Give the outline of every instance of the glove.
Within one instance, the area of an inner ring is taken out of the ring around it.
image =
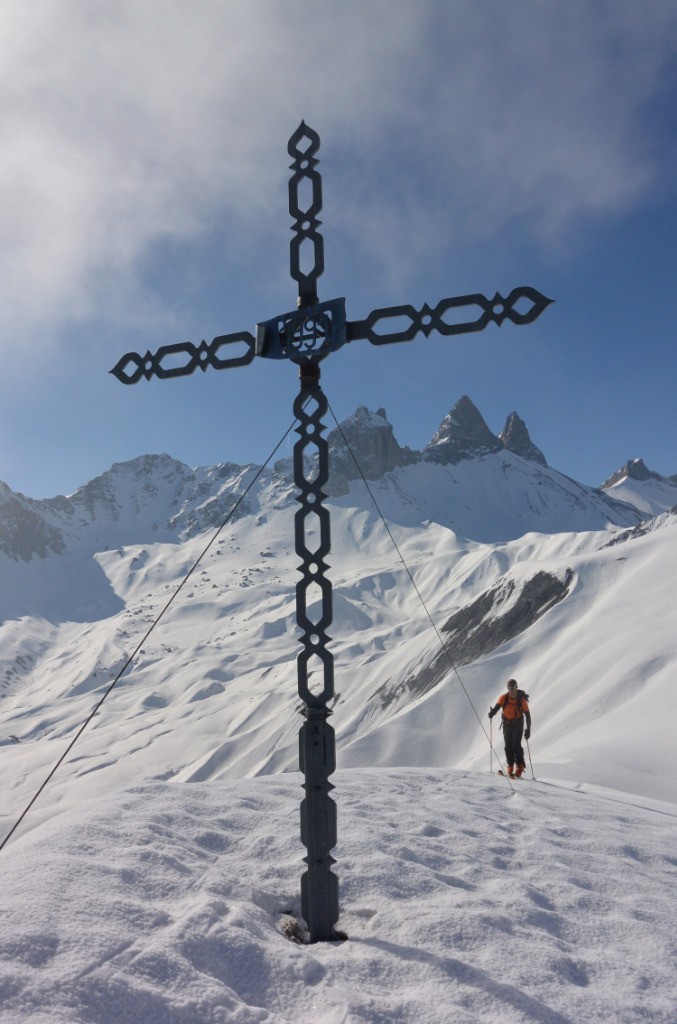
[[[497,709],[494,707],[489,710],[488,715],[489,719],[492,719],[497,712]]]
[[[525,730],[524,737],[527,742],[530,739],[531,733],[530,727]]]

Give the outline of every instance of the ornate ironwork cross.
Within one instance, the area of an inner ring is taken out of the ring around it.
[[[337,939],[338,881],[331,868],[335,861],[330,854],[337,841],[336,805],[329,795],[333,787],[329,780],[335,769],[335,738],[328,705],[334,695],[334,665],[327,632],[332,622],[332,584],[326,573],[330,548],[330,520],[323,489],[329,476],[328,447],[322,420],[329,406],[320,385],[320,362],[345,344],[364,339],[375,345],[411,341],[418,333],[452,335],[482,330],[491,322],[499,326],[507,319],[518,325],[532,323],[552,301],[530,286],[514,288],[507,297],[472,294],[443,299],[433,307],[405,305],[375,309],[363,320],[347,322],[344,297],[319,303],[316,283],[324,268],[323,238],[318,217],[322,207],[322,180],[317,168],[320,139],[303,121],[287,143],[293,173],[289,182],[289,211],[293,220],[289,270],[298,287],[297,309],[257,324],[255,336],[245,331],[220,336],[198,345],[188,342],[163,346],[154,353],[125,353],[110,373],[123,383],[132,384],[155,377],[165,379],[191,374],[197,369],[226,369],[248,364],[256,357],[291,360],[299,366],[300,390],[293,407],[299,423],[293,461],[299,506],[295,516],[295,550],[301,559],[300,578],[296,586],[296,612],[302,649],[297,658],[298,692],[304,703],[304,723],[300,731],[300,768],[304,775],[305,796],[301,805],[301,839],[307,850],[307,868],[302,877],[302,910],[312,942]],[[311,603],[318,598],[317,611],[311,611]],[[518,311],[520,301],[528,307]]]

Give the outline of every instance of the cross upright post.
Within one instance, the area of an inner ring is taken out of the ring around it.
[[[328,448],[323,420],[329,405],[320,385],[320,362],[347,343],[364,339],[375,345],[412,341],[418,333],[450,335],[479,331],[492,322],[499,326],[507,319],[516,324],[532,323],[552,301],[530,286],[514,288],[505,298],[497,293],[491,300],[478,293],[443,299],[433,307],[405,305],[375,309],[363,320],[347,322],[344,298],[319,302],[317,280],[324,270],[324,249],[318,216],[322,207],[322,180],[317,168],[320,139],[303,121],[287,143],[293,173],[289,181],[289,211],[293,220],[289,270],[298,287],[297,309],[257,324],[256,337],[245,331],[220,336],[199,345],[187,342],[163,346],[154,353],[126,353],[110,372],[124,384],[133,384],[142,379],[179,377],[211,367],[222,370],[248,364],[256,357],[291,360],[299,366],[300,389],[293,405],[298,424],[293,456],[294,477],[300,506],[295,515],[295,550],[301,561],[296,589],[296,615],[302,649],[297,658],[297,681],[305,719],[299,733],[299,760],[305,794],[301,804],[301,841],[307,847],[306,868],[301,881],[302,911],[312,942],[337,940],[338,888],[331,852],[337,841],[337,817],[330,779],[336,765],[334,728],[328,723],[334,691],[334,666],[328,631],[333,619],[332,584],[326,573],[331,545],[329,511],[324,502],[329,470]],[[471,319],[454,320],[459,311],[467,310]],[[529,305],[525,311],[515,308],[522,299]]]

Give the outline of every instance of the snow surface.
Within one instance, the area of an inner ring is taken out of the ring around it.
[[[656,516],[667,508],[677,505],[677,486],[666,479],[650,479],[639,481],[627,476],[604,490],[609,496],[632,504],[648,516]]]
[[[486,773],[414,769],[369,770],[336,773],[339,818],[338,871],[341,882],[341,923],[348,941],[313,945],[292,942],[286,934],[299,915],[298,778],[288,775],[229,783],[141,786],[60,815],[12,844],[3,856],[3,901],[0,934],[0,1020],[5,1024],[224,1024],[320,1022],[324,1024],[438,1024],[451,1021],[526,1024],[675,1024],[677,921],[670,898],[677,880],[677,807],[649,810],[616,800],[527,781],[513,783]]]
[[[294,606],[293,493],[281,464],[262,476],[240,516],[218,538],[0,857],[4,879],[0,908],[0,1022],[122,1022],[311,1021],[376,1024],[413,1021],[676,1023],[674,888],[677,874],[674,681],[677,668],[677,515],[665,511],[641,526],[638,510],[506,451],[451,466],[417,464],[396,470],[370,485],[427,608],[422,603],[361,481],[331,503],[336,689],[338,863],[344,943],[308,947],[284,933],[298,926],[301,862]],[[3,772],[0,835],[7,831],[212,537],[205,529],[254,474],[250,467],[213,467],[194,481],[187,469],[164,457],[122,465],[78,492],[79,523],[65,498],[51,520],[63,533],[65,549],[27,562],[0,555],[0,762]],[[535,726],[530,749],[537,781],[511,783],[495,775],[502,744],[490,759],[486,713],[511,675],[529,692]],[[477,629],[487,647],[472,663],[440,667],[437,627],[478,600],[489,605]],[[565,596],[504,642],[491,646],[492,631],[538,572],[566,584]]]
[[[473,708],[485,713],[512,674],[531,695],[534,708],[534,745],[549,778],[621,789],[652,799],[672,800],[672,684],[677,666],[677,612],[672,591],[677,568],[677,517],[667,514],[647,533],[621,530],[608,520],[613,512],[632,524],[640,517],[631,509],[509,452],[448,467],[431,464],[405,467],[370,485],[436,625],[506,580],[520,587],[538,571],[573,579],[568,596],[524,632],[455,673],[451,667],[427,690],[424,677],[440,650],[439,640],[387,532],[361,482],[352,483],[350,493],[331,502],[334,617],[332,631],[337,693],[333,716],[341,767],[428,766],[466,769],[483,764],[487,739]],[[211,778],[234,779],[297,769],[298,764],[295,601],[296,556],[293,550],[294,501],[278,478],[268,476],[249,500],[252,509],[222,532],[27,820],[29,828],[61,810],[143,780],[206,781]],[[119,506],[113,521],[97,511],[98,545],[93,544],[88,527],[60,553],[22,563],[2,557],[0,648],[0,753],[4,782],[0,829],[6,831],[151,625],[205,547],[209,533],[170,542],[161,528],[154,544],[148,519],[140,528],[144,542],[132,544],[133,524],[125,521]],[[647,703],[662,708],[657,720],[643,713]]]

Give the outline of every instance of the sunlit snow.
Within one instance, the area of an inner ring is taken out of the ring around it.
[[[301,860],[295,657],[293,494],[283,463],[262,475],[241,515],[222,531],[2,855],[4,884],[0,913],[0,1022],[298,1022],[498,1022],[674,1024],[676,1015],[674,886],[677,878],[677,804],[674,793],[677,519],[665,501],[652,521],[630,493],[624,504],[505,451],[451,465],[420,464],[401,467],[369,485],[399,547],[398,555],[362,481],[331,502],[336,690],[338,848],[343,944],[298,944]],[[238,466],[193,472],[165,457],[116,467],[74,504],[39,510],[65,538],[65,550],[26,560],[1,556],[1,833],[5,834],[213,535],[208,528],[254,475]],[[511,783],[495,774],[503,751],[495,720],[491,754],[486,713],[511,675],[529,692],[534,724],[527,781]],[[564,596],[494,647],[492,630],[537,572],[566,583]],[[485,652],[470,663],[442,664],[436,631],[474,602],[489,609],[476,628]]]

